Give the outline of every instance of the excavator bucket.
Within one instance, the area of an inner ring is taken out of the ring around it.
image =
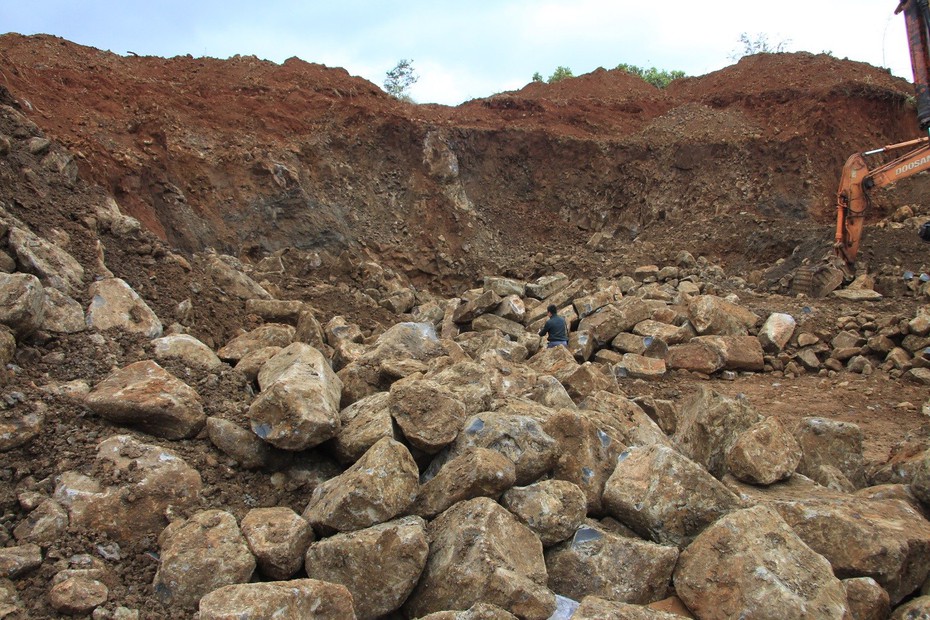
[[[845,277],[842,270],[828,263],[819,263],[821,264],[802,266],[796,271],[791,283],[792,294],[802,294],[814,298],[823,298],[841,286]]]

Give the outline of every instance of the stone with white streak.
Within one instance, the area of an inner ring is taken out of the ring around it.
[[[161,337],[164,328],[158,317],[138,294],[124,281],[118,278],[109,278],[91,283],[89,291],[92,300],[86,312],[86,323],[89,328],[101,331],[116,328],[127,332],[140,334],[150,338]]]

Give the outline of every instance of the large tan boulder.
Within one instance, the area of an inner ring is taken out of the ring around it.
[[[586,596],[581,601],[571,617],[571,620],[680,620],[683,616],[638,605],[618,602],[594,596]]]
[[[645,604],[665,598],[679,554],[677,547],[664,546],[634,538],[619,536],[600,529],[586,526],[578,529],[573,538],[546,551],[545,557],[549,578],[549,587],[556,593],[574,600],[580,600],[586,596],[596,596],[619,602]]]
[[[632,448],[619,456],[617,465],[606,485],[603,499],[606,512],[644,537],[659,543],[687,547],[701,531],[722,516],[741,507],[740,499],[700,466],[667,446],[652,445],[640,448]]]
[[[179,454],[167,449],[143,443],[127,435],[115,435],[101,442],[98,447],[97,466],[111,471],[114,480],[123,480],[121,484],[105,486],[95,479],[75,472],[65,472],[59,476],[53,497],[69,511],[71,526],[101,532],[121,543],[127,543],[162,531],[169,522],[169,517],[174,510],[184,511],[193,509],[199,502],[202,483],[199,473],[185,462]]]
[[[544,422],[544,430],[558,442],[558,458],[551,473],[555,479],[568,481],[579,487],[586,496],[586,512],[595,515],[603,514],[602,499],[604,487],[614,468],[617,455],[627,447],[606,433],[598,425],[582,411],[562,409]]]
[[[671,446],[671,441],[646,412],[633,401],[623,396],[604,391],[600,391],[593,394],[583,401],[580,407],[588,418],[619,443],[625,446],[635,446],[658,445]]]
[[[769,315],[760,329],[758,334],[758,338],[760,343],[764,349],[773,352],[782,350],[789,342],[794,332],[796,325],[796,320],[789,314],[776,312]]]
[[[510,414],[497,411],[483,413],[469,418],[451,448],[449,457],[454,458],[475,447],[486,448],[497,451],[515,464],[515,484],[526,485],[535,481],[552,468],[557,458],[557,442],[545,432],[541,423],[536,419],[526,415]]]
[[[270,445],[263,441],[249,429],[244,428],[233,422],[213,416],[206,419],[206,430],[211,443],[231,458],[235,459],[240,467],[247,469],[259,469],[270,464],[272,457],[272,449]]]
[[[195,255],[195,260],[207,274],[215,286],[232,296],[243,300],[260,299],[271,299],[272,295],[245,273],[243,265],[236,258],[211,252]]]
[[[749,310],[743,307],[712,295],[701,295],[693,297],[688,306],[688,319],[699,335],[710,335],[741,336],[748,335],[748,330],[756,325],[759,321],[759,317]]]
[[[303,343],[293,343],[266,362],[258,374],[258,382],[262,391],[249,407],[249,416],[253,432],[267,442],[281,449],[297,451],[313,447],[335,436],[340,426],[340,404],[342,383],[325,358],[317,349]]]
[[[13,274],[0,273],[0,323],[4,324],[20,337],[31,334],[41,327],[44,321],[46,306],[46,294],[44,288],[39,279],[32,275],[19,273]]]
[[[584,521],[586,515],[587,499],[583,491],[575,484],[562,480],[543,480],[524,487],[514,487],[505,492],[499,502],[537,535],[544,546],[551,546],[569,538]]]
[[[432,455],[455,441],[465,421],[466,414],[464,404],[440,383],[427,379],[411,377],[397,382],[391,386],[388,404],[391,415],[406,438],[414,447]]]
[[[694,343],[702,343],[719,352],[723,363],[723,369],[729,370],[758,372],[763,370],[764,364],[764,354],[762,346],[758,338],[751,336],[713,336],[698,336],[689,342]]]
[[[154,355],[158,359],[178,358],[189,365],[210,369],[216,369],[224,364],[215,353],[201,341],[194,337],[186,334],[176,334],[155,339],[152,343]]]
[[[239,335],[232,339],[216,353],[222,361],[235,363],[252,353],[268,347],[278,347],[283,348],[293,343],[295,336],[295,327],[288,325],[271,323],[259,327],[249,332]]]
[[[344,586],[313,579],[297,579],[284,581],[227,585],[214,590],[199,599],[199,620],[233,620],[267,618],[329,620],[355,620],[352,595]]]
[[[206,420],[201,399],[195,390],[151,360],[142,360],[115,371],[94,387],[85,399],[85,404],[96,414],[112,422],[136,428],[155,436],[170,439],[180,439],[190,437],[199,432]]]
[[[458,502],[482,496],[496,499],[506,490],[514,485],[516,473],[515,464],[499,451],[478,447],[466,448],[461,454],[444,463],[439,471],[421,487],[417,500],[411,509],[413,513],[426,518],[432,518]]]
[[[114,328],[131,333],[140,334],[149,338],[156,338],[162,335],[163,325],[157,316],[140,296],[124,281],[118,278],[109,278],[93,282],[88,289],[92,300],[85,314],[87,326],[98,331],[103,331]]]
[[[390,392],[377,392],[361,399],[340,410],[340,427],[332,442],[333,451],[337,459],[343,463],[354,463],[372,446],[384,437],[396,438],[389,405],[390,399]]]
[[[155,596],[165,604],[186,609],[195,609],[202,596],[223,586],[248,582],[255,570],[256,562],[237,524],[235,517],[227,512],[219,510],[208,510],[197,513],[187,520],[173,522],[159,536],[160,554],[159,566],[153,582]]]
[[[762,416],[754,410],[745,398],[729,398],[703,386],[682,403],[678,418],[674,442],[677,448],[686,456],[704,467],[715,477],[720,478],[726,473],[726,457],[739,435],[761,420]]]
[[[304,511],[303,515],[320,534],[328,534],[337,531],[353,531],[388,521],[406,512],[416,498],[419,488],[419,472],[411,454],[404,445],[388,437],[377,442],[352,466],[343,473],[323,483],[316,487]]]
[[[845,590],[824,558],[810,549],[773,509],[762,506],[731,512],[712,524],[682,552],[674,572],[674,584],[676,592],[694,614],[702,620],[743,618],[747,620],[775,618],[786,620],[814,618],[844,620],[848,615]]]
[[[23,228],[14,226],[9,230],[8,242],[23,270],[37,276],[47,286],[57,289],[67,295],[78,295],[83,292],[84,269],[76,259],[57,245],[46,240]]]
[[[406,517],[353,532],[337,534],[311,544],[306,553],[305,564],[308,577],[346,586],[352,596],[357,617],[361,620],[380,618],[398,609],[411,593],[425,567],[429,551],[425,521],[418,517]]]
[[[547,620],[555,609],[555,596],[546,588],[547,576],[541,543],[537,537],[505,509],[491,499],[477,498],[457,504],[432,521],[427,528],[430,544],[430,551],[426,567],[416,587],[404,607],[409,617],[419,617],[438,611],[467,609],[479,601],[496,605],[526,620]]]
[[[930,522],[905,502],[898,500],[866,500],[855,496],[844,499],[817,499],[776,502],[772,505],[805,543],[828,560],[836,574],[845,577],[872,577],[887,591],[893,606],[920,587],[930,574]]]
[[[287,580],[300,570],[303,565],[304,553],[314,539],[313,530],[308,522],[288,507],[253,508],[242,519],[241,530],[257,562],[258,569],[266,576],[274,580]]]
[[[795,471],[802,456],[801,448],[793,437],[776,417],[771,416],[755,424],[738,436],[726,456],[726,465],[729,472],[742,481],[754,484],[768,485],[788,477]]]
[[[888,618],[891,611],[889,595],[875,580],[869,577],[860,577],[842,580],[846,592],[848,605],[853,620],[884,620]]]
[[[856,424],[825,418],[810,417],[802,419],[795,432],[795,436],[801,448],[803,456],[798,466],[798,471],[824,485],[850,492],[866,486],[866,481],[863,450],[863,437],[861,429]]]

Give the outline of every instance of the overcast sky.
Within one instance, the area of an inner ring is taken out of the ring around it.
[[[453,104],[523,87],[537,71],[546,78],[559,66],[567,66],[577,75],[623,63],[702,75],[733,64],[741,33],[766,36],[770,44],[784,43],[788,51],[830,52],[835,56],[889,68],[896,75],[913,80],[902,15],[893,15],[898,0],[667,0],[663,2],[624,0],[533,1],[529,0],[397,0],[393,2],[358,0],[222,0],[0,0],[0,27],[5,32],[54,34],[74,42],[121,54],[129,52],[167,57],[186,54],[224,58],[240,53],[278,62],[293,56],[332,67],[340,67],[382,86],[386,73],[402,58],[411,59],[420,78],[410,92],[416,102]]]

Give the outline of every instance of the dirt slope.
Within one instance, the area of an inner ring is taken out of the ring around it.
[[[243,56],[230,59],[123,57],[46,36],[24,37],[12,34],[0,38],[4,83],[37,124],[76,153],[82,176],[113,193],[124,210],[143,221],[155,235],[188,252],[210,245],[233,255],[259,256],[282,247],[344,249],[366,242],[412,277],[434,282],[473,278],[482,271],[516,269],[527,275],[541,267],[533,260],[542,245],[558,255],[586,241],[594,231],[619,232],[615,238],[624,244],[652,225],[697,226],[704,215],[746,211],[784,222],[785,235],[797,237],[810,219],[824,224],[830,220],[839,168],[851,152],[916,136],[910,84],[870,65],[803,53],[757,55],[710,75],[682,80],[662,91],[624,72],[603,70],[551,85],[538,83],[456,107],[407,105],[392,99],[370,83],[339,70],[291,59],[280,65]],[[928,193],[928,180],[918,178],[878,201],[879,210],[915,202]],[[742,255],[755,255],[750,247],[738,247]]]

